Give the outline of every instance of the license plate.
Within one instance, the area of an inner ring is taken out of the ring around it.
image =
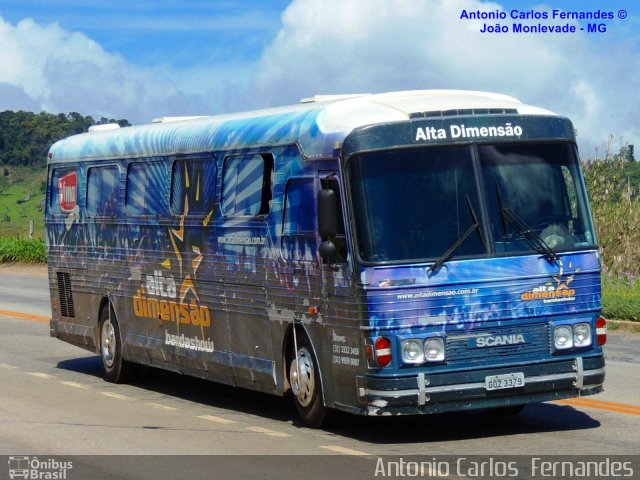
[[[513,373],[500,375],[490,376],[485,377],[485,386],[486,390],[497,390],[524,387],[525,381],[524,373],[519,372],[517,373]]]

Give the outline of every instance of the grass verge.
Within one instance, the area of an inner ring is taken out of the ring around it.
[[[640,280],[632,280],[622,277],[603,276],[603,314],[605,318],[635,321],[640,322]]]
[[[45,243],[43,239],[29,239],[7,238],[0,238],[0,262],[4,263],[11,262],[36,263],[47,263],[47,258]]]

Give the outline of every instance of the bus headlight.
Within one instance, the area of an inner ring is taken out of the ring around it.
[[[419,364],[425,361],[422,341],[419,339],[409,339],[401,341],[402,359],[404,363],[415,364]]]
[[[589,323],[578,323],[573,326],[573,341],[575,347],[585,347],[590,346],[592,342],[591,327]]]
[[[568,349],[573,347],[573,330],[571,325],[560,325],[555,328],[554,333],[554,345],[557,350],[561,350]]]
[[[427,361],[432,362],[439,362],[444,361],[445,357],[445,347],[443,338],[439,337],[432,337],[426,339],[424,343],[424,354]]]

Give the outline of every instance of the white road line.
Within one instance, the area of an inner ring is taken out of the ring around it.
[[[39,372],[26,372],[26,374],[36,377],[46,379],[55,379],[55,376],[50,375],[45,373]]]
[[[136,399],[131,397],[127,397],[127,396],[112,392],[108,392],[102,391],[104,392],[100,392],[100,394],[108,397],[120,400],[128,401],[132,401]]]
[[[61,381],[62,384],[76,388],[83,389],[90,389],[90,387],[88,385],[79,383],[78,382],[68,381]]]
[[[5,364],[0,364],[0,368],[8,370],[15,370],[19,368],[11,365]]]
[[[179,408],[171,407],[166,405],[154,403],[146,403],[145,405],[161,410],[170,411],[177,411],[178,409]]]
[[[198,419],[199,418],[213,422],[223,424],[233,424],[237,422],[226,419],[210,415],[204,415],[202,416],[198,416]]]
[[[291,435],[283,432],[279,432],[260,427],[256,426],[252,426],[250,427],[246,427],[246,429],[254,432],[264,434],[270,436],[283,438],[286,437],[290,437]]]
[[[320,448],[326,449],[331,451],[348,455],[359,456],[373,456],[364,452],[343,447],[332,445],[328,445],[326,446],[320,446]]]

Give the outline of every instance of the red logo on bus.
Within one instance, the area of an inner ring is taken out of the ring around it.
[[[58,190],[59,202],[61,210],[65,212],[70,212],[77,206],[77,195],[78,177],[75,171],[68,174],[58,180]]]

